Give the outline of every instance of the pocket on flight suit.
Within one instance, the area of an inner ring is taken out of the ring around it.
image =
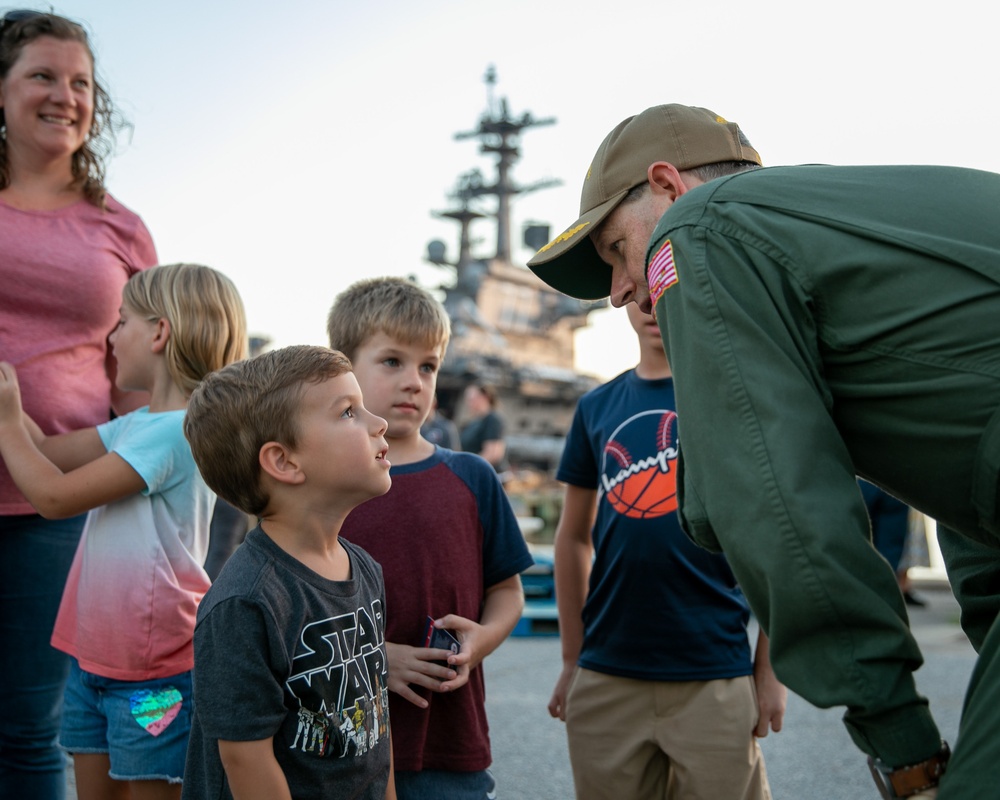
[[[678,520],[683,531],[697,544],[703,548],[715,553],[722,553],[722,547],[710,523],[703,504],[688,480],[685,469],[682,449],[679,448],[675,464],[677,471],[677,495],[678,503],[677,510]]]
[[[979,517],[979,526],[995,535],[1000,535],[1000,509],[998,505],[1000,474],[1000,409],[998,409],[989,420],[980,439],[973,468],[972,481],[972,503]]]

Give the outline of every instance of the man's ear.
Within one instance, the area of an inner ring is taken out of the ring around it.
[[[165,349],[171,334],[171,323],[165,318],[159,318],[156,322],[156,326],[152,343],[152,352],[157,353],[162,353]]]
[[[672,203],[692,187],[686,185],[677,168],[672,164],[663,161],[651,164],[647,170],[647,178],[653,194]]]
[[[294,452],[285,445],[274,441],[269,441],[262,446],[259,452],[259,463],[263,471],[277,482],[287,484],[300,484],[304,482],[305,476],[295,458]]]

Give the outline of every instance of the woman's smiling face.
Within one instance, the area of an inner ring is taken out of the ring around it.
[[[42,36],[24,45],[18,57],[0,83],[0,105],[3,109],[7,135],[8,158],[27,159],[34,161],[69,160],[85,143],[93,121],[94,103],[93,63],[87,47],[81,42]]]

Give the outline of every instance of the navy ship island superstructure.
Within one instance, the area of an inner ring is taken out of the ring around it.
[[[527,129],[555,123],[553,118],[537,119],[529,112],[512,117],[506,98],[494,99],[495,71],[491,66],[486,72],[487,107],[474,130],[456,134],[455,139],[478,139],[481,153],[495,161],[495,177],[486,177],[476,168],[459,176],[450,198],[454,205],[435,216],[454,220],[459,226],[458,259],[448,261],[445,244],[437,239],[427,245],[427,260],[452,272],[452,279],[440,286],[453,328],[452,340],[438,380],[439,408],[457,423],[462,424],[462,391],[471,382],[493,383],[499,393],[499,409],[506,421],[507,454],[514,474],[531,485],[530,472],[551,474],[557,464],[578,398],[599,382],[593,377],[579,373],[574,369],[575,332],[587,324],[587,314],[607,303],[579,301],[552,290],[523,265],[514,263],[511,256],[511,202],[519,195],[559,184],[551,179],[521,186],[512,179],[512,167],[521,156],[520,138]],[[482,219],[495,219],[496,245],[493,254],[479,257],[473,253],[472,227]],[[525,245],[535,250],[549,240],[547,224],[525,224],[523,231]]]

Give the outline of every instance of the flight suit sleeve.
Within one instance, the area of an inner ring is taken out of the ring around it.
[[[894,765],[915,762],[936,753],[941,741],[924,699],[917,694],[911,673],[923,661],[906,622],[905,609],[892,571],[871,545],[869,524],[850,455],[833,419],[833,399],[823,377],[821,347],[814,319],[815,303],[802,272],[769,243],[694,224],[672,229],[661,221],[648,250],[653,255],[670,239],[677,279],[658,297],[655,310],[675,377],[682,470],[680,514],[686,529],[701,544],[721,545],[753,609],[770,637],[774,671],[785,685],[819,707],[847,705],[846,725],[859,748]]]

